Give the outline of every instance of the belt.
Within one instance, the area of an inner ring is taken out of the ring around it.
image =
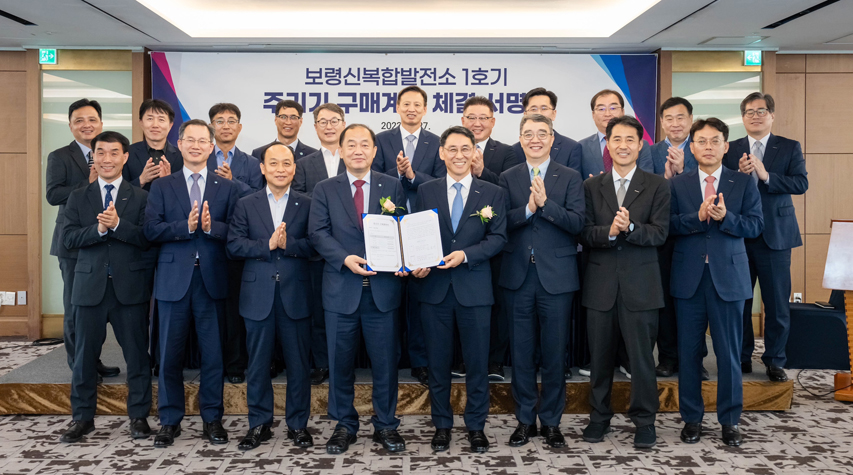
[[[530,257],[530,263],[532,264],[536,264],[535,255],[531,254]]]
[[[366,277],[363,277],[363,287],[368,287],[370,286],[370,282],[368,277],[364,276]]]

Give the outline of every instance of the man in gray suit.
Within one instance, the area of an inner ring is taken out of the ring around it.
[[[92,167],[93,159],[90,143],[93,138],[102,132],[103,127],[101,105],[96,101],[83,98],[69,105],[69,128],[74,138],[71,143],[50,153],[46,170],[46,199],[50,205],[59,206],[49,254],[58,257],[63,280],[64,332],[64,340],[69,368],[73,369],[75,350],[74,314],[71,299],[77,255],[77,251],[67,249],[63,243],[63,234],[65,206],[69,196],[73,190],[83,187],[98,179],[97,171]],[[99,376],[115,376],[119,374],[119,367],[106,367],[98,361],[98,370]]]

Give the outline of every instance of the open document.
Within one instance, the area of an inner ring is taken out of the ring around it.
[[[399,217],[387,215],[365,214],[363,220],[367,266],[368,270],[379,272],[411,271],[418,268],[427,268],[443,264],[443,254],[437,210],[427,210],[422,212],[414,213]]]

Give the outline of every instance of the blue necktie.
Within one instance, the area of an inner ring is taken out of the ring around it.
[[[111,184],[107,184],[106,186],[105,184],[106,193],[104,203],[104,210],[106,210],[109,206],[109,205],[111,201],[112,203],[113,199],[111,192],[115,187]]]
[[[452,186],[456,189],[456,194],[452,204],[451,219],[453,232],[455,233],[462,216],[463,208],[463,202],[461,190],[462,190],[462,183],[456,183]]]

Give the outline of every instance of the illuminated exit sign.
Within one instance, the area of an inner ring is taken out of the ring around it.
[[[39,49],[39,64],[44,64],[53,65],[57,64],[57,53],[56,49]]]
[[[762,51],[758,50],[745,50],[744,53],[744,66],[761,66],[762,62]]]

